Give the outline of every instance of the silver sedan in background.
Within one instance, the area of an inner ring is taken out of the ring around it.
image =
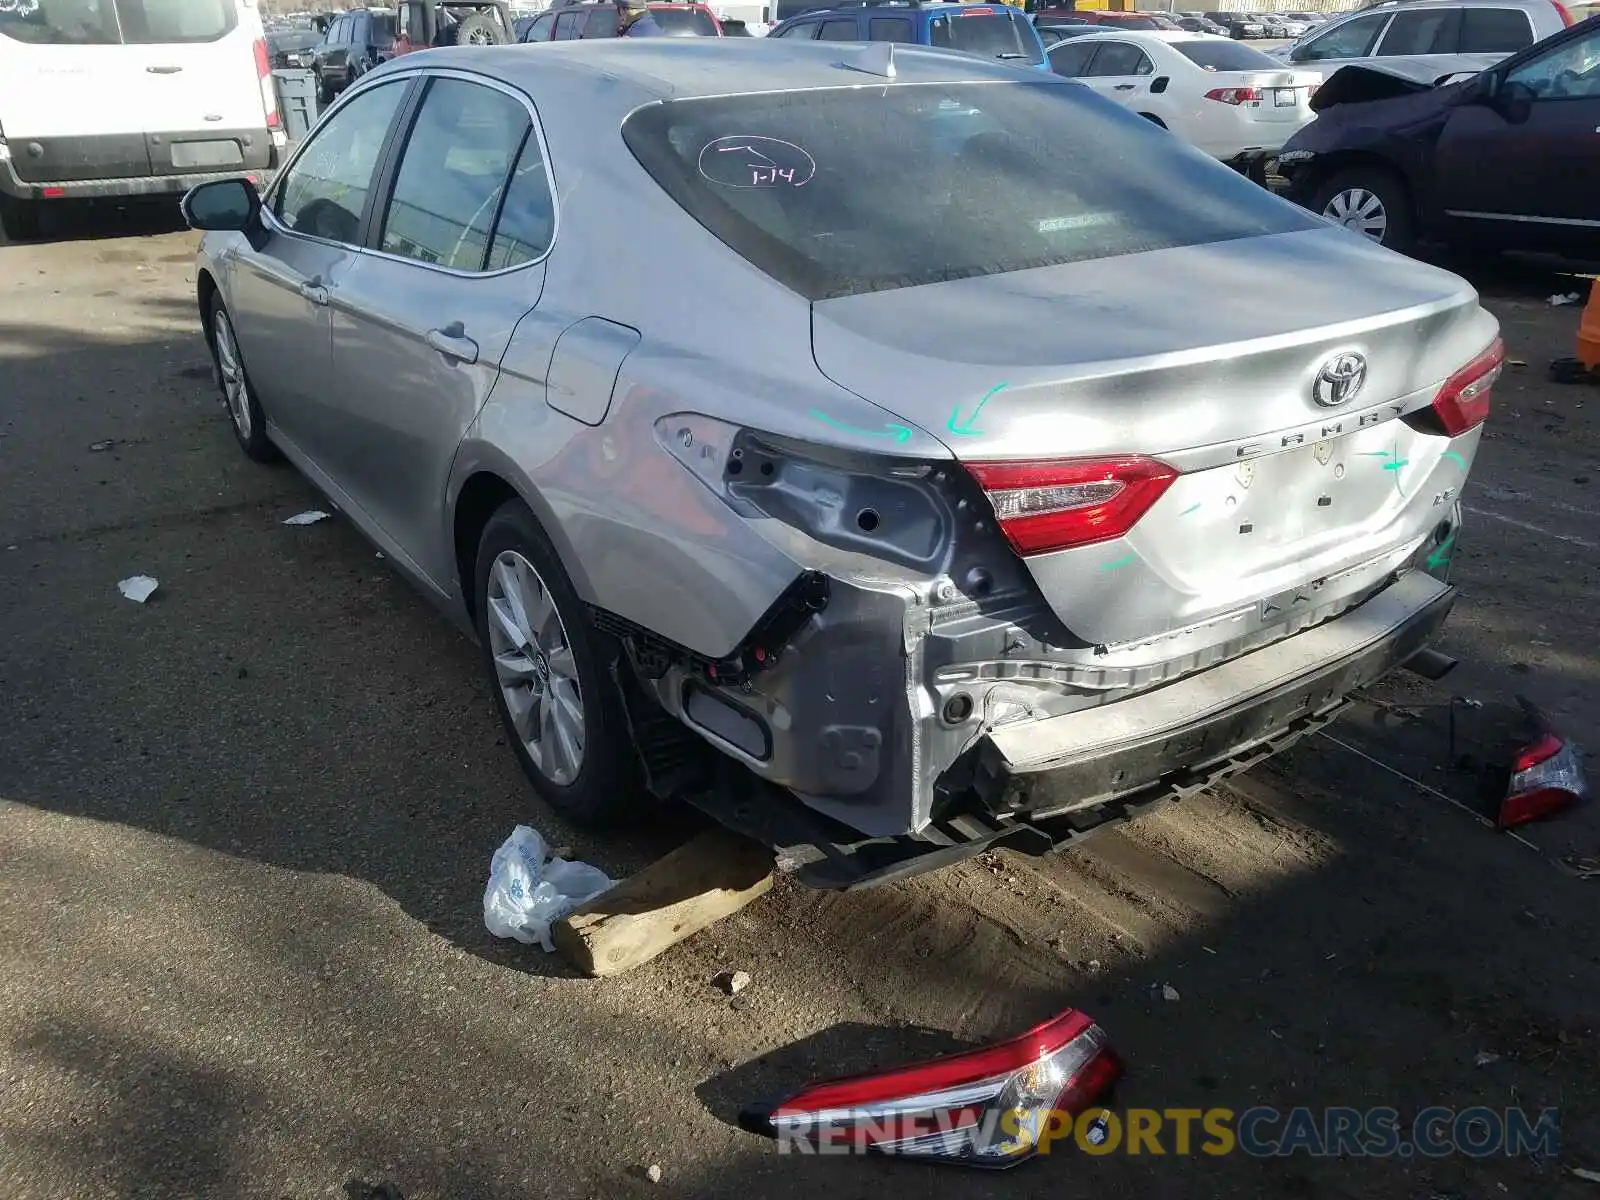
[[[646,811],[651,794],[683,794],[776,847],[811,846],[810,880],[837,886],[935,864],[1001,841],[1039,852],[1103,815],[1241,767],[1332,716],[1349,692],[1414,656],[1444,620],[1463,488],[1500,360],[1496,324],[1467,284],[1306,214],[1077,83],[970,57],[903,46],[667,39],[425,51],[370,73],[330,112],[261,198],[242,180],[196,188],[184,212],[202,230],[197,297],[235,434],[250,458],[287,457],[445,611],[476,636],[516,753],[540,794],[574,819],[608,823]]]

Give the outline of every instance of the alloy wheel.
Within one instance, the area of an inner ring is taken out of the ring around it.
[[[513,726],[534,766],[553,783],[564,787],[576,779],[583,765],[585,742],[585,714],[577,667],[567,629],[544,580],[528,559],[513,549],[499,553],[489,573],[486,599],[490,648],[497,680]]]
[[[236,340],[230,321],[225,311],[219,307],[214,316],[213,331],[219,380],[227,408],[241,439],[248,442],[252,433],[252,421],[246,384]]]

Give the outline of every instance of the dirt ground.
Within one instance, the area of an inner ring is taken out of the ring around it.
[[[607,841],[565,827],[535,801],[503,744],[472,650],[340,520],[294,529],[279,522],[319,500],[292,470],[254,467],[236,451],[213,391],[192,302],[192,236],[147,213],[84,218],[45,242],[0,251],[0,1197],[347,1197],[389,1180],[410,1200],[451,1197],[1010,1195],[1064,1197],[1600,1197],[1571,1167],[1600,1168],[1600,879],[1577,879],[1560,860],[1600,852],[1600,816],[1588,808],[1507,838],[1380,766],[1401,764],[1443,794],[1466,797],[1468,779],[1447,767],[1442,718],[1453,692],[1486,701],[1531,695],[1579,742],[1600,749],[1600,391],[1546,383],[1547,360],[1570,351],[1578,310],[1547,303],[1574,284],[1536,268],[1467,266],[1499,315],[1512,359],[1467,496],[1470,520],[1456,562],[1462,595],[1443,647],[1464,662],[1443,684],[1392,680],[1352,715],[1265,768],[1052,859],[997,854],[897,886],[840,896],[789,885],[626,978],[583,982],[538,949],[494,942],[482,926],[481,895],[491,851],[522,820],[620,876],[684,838],[692,821],[670,814],[649,832]],[[1068,1005],[1094,1013],[1129,1063],[1118,1106],[1221,1106],[1560,1107],[1563,1149],[1557,1159],[1050,1156],[1001,1177],[880,1160],[793,1159],[731,1124],[740,1103],[804,1081],[1014,1033]],[[158,577],[161,590],[142,608],[117,596],[116,581],[139,572]],[[732,1001],[709,982],[724,967],[748,970],[755,982]]]

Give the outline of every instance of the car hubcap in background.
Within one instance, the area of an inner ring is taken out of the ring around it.
[[[1335,222],[1362,234],[1376,241],[1382,242],[1387,226],[1387,215],[1381,199],[1375,194],[1363,188],[1351,188],[1332,196],[1322,214]]]
[[[554,783],[565,786],[577,777],[583,763],[585,726],[581,692],[567,631],[545,584],[533,565],[515,550],[499,553],[490,571],[486,596],[490,648],[499,685],[513,724],[533,764]]]
[[[225,313],[219,310],[214,321],[214,337],[220,385],[231,417],[241,437],[248,440],[252,432],[252,424],[243,372],[231,323]]]

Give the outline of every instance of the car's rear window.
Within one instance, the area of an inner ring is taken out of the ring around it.
[[[1199,67],[1212,71],[1284,70],[1284,64],[1258,50],[1235,42],[1220,41],[1182,41],[1170,43],[1171,47]]]
[[[949,48],[982,56],[1018,60],[1036,64],[1043,61],[1040,44],[1031,31],[1021,27],[1026,18],[1017,16],[1009,7],[998,5],[992,8],[967,9],[948,16],[937,16],[930,22],[929,41],[932,46]]]
[[[1318,227],[1319,220],[1277,198],[1146,121],[1099,102],[1075,83],[1041,75],[1040,80],[847,88],[666,101],[638,110],[622,126],[626,144],[659,185],[714,236],[782,284],[812,300]]]
[[[396,26],[394,14],[385,14],[371,13],[370,39],[373,44],[381,45],[393,42],[396,34]]]
[[[160,44],[216,41],[237,27],[236,0],[9,0],[0,0],[0,35],[31,44]]]
[[[649,13],[665,34],[679,36],[717,36],[716,24],[704,10],[688,7],[678,8],[650,8]]]

